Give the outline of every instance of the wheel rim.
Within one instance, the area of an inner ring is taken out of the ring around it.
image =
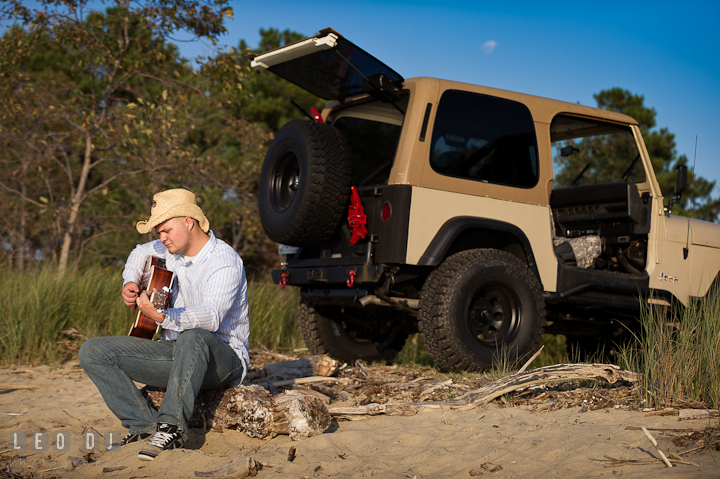
[[[521,313],[521,300],[513,290],[502,284],[495,283],[493,284],[486,284],[474,291],[468,302],[466,318],[471,333],[475,340],[487,348],[498,349],[504,344],[509,343],[514,339],[518,332]]]
[[[281,213],[287,210],[291,206],[297,195],[297,191],[300,184],[300,170],[297,155],[293,152],[287,152],[279,160],[273,172],[270,188],[270,194],[273,208],[277,213]]]

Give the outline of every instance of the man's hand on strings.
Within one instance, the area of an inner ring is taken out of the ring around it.
[[[131,307],[136,306],[136,301],[140,292],[140,287],[134,282],[128,282],[123,287],[121,295],[124,302],[126,306]]]

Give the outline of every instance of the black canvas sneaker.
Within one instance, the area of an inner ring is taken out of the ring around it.
[[[182,434],[178,431],[178,426],[167,423],[159,423],[156,432],[147,447],[141,450],[138,454],[138,459],[149,461],[154,460],[162,451],[184,447],[184,442],[182,438]]]

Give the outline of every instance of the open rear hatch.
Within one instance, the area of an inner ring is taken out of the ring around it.
[[[260,70],[268,70],[325,100],[341,100],[362,93],[368,93],[390,102],[397,100],[397,91],[402,90],[403,77],[380,61],[346,39],[336,31],[329,28],[321,31],[315,36],[272,50],[257,56],[252,60],[251,67]]]

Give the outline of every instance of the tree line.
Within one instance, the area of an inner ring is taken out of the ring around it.
[[[132,225],[148,215],[153,192],[180,186],[193,190],[211,222],[212,231],[239,251],[251,273],[262,274],[275,260],[276,246],[265,237],[257,210],[258,179],[264,156],[275,132],[289,120],[302,116],[274,86],[250,70],[248,56],[304,38],[300,33],[261,28],[261,42],[254,51],[242,40],[237,46],[192,60],[183,58],[170,40],[180,31],[215,45],[226,29],[223,22],[234,14],[228,0],[148,0],[141,2],[116,0],[104,11],[93,11],[86,1],[42,0],[32,9],[19,0],[1,0],[0,19],[8,27],[0,40],[0,201],[5,212],[0,219],[0,256],[8,269],[21,270],[51,264],[62,274],[68,269],[92,263],[121,264],[134,244],[153,237],[139,238]],[[642,97],[617,88],[596,94],[599,107],[625,112],[639,120],[664,193],[671,192],[673,166],[688,160],[675,152],[674,136],[665,129],[655,130],[655,110],[644,106]],[[715,183],[696,177],[691,181],[693,203],[684,202],[684,214],[715,221],[719,203],[710,196]],[[320,99],[274,76],[271,81],[303,107],[323,107]]]

